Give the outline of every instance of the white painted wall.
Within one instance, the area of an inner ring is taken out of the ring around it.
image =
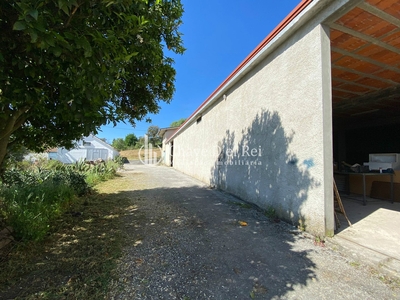
[[[334,214],[330,206],[325,204],[325,199],[332,196],[332,174],[328,175],[332,164],[332,132],[331,111],[329,39],[321,25],[309,23],[283,43],[228,90],[218,101],[203,114],[200,122],[193,122],[189,127],[174,138],[174,167],[183,172],[236,195],[265,209],[273,207],[279,216],[297,225],[300,221],[309,232],[322,235],[333,230],[333,223],[329,216]],[[324,221],[327,212],[329,224]]]

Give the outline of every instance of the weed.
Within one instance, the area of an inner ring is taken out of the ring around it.
[[[304,221],[301,219],[300,218],[298,228],[299,230],[304,232],[306,229],[306,227]]]
[[[265,211],[264,213],[266,217],[270,218],[271,219],[275,219],[277,217],[275,209],[272,207],[268,207]]]
[[[253,299],[255,298],[255,292],[252,290],[250,293],[250,298]]]
[[[400,278],[394,276],[384,275],[375,268],[371,268],[370,266],[369,271],[375,278],[377,278],[392,289],[399,289],[400,287]],[[384,265],[379,265],[380,268],[384,267],[382,266]]]
[[[353,262],[348,263],[351,265],[349,266],[355,267],[359,267],[360,265],[360,263],[358,262],[353,261]]]
[[[251,204],[243,202],[237,202],[231,201],[230,203],[234,205],[236,205],[246,209],[250,209],[254,207]]]
[[[319,236],[315,236],[314,241],[314,245],[324,247],[325,245],[325,241],[323,237]]]

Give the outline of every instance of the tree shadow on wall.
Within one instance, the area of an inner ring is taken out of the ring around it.
[[[311,177],[309,170],[315,164],[312,157],[300,162],[295,154],[290,151],[289,146],[293,139],[295,132],[286,133],[282,125],[281,119],[278,113],[262,110],[255,118],[249,127],[241,131],[241,140],[235,143],[236,135],[228,129],[218,145],[219,153],[214,165],[211,170],[211,185],[233,194],[244,200],[254,203],[263,209],[274,209],[278,217],[297,225],[300,221],[303,226],[308,223],[301,211],[302,207],[307,199],[309,190],[320,185],[316,180]]]

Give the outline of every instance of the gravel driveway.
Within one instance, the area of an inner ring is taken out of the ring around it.
[[[118,268],[119,280],[115,282],[107,299],[293,299],[400,299],[399,285],[384,279],[380,274],[336,249],[332,244],[322,247],[314,244],[314,238],[283,222],[267,218],[263,213],[224,193],[207,188],[204,184],[171,168],[139,165],[127,165],[121,175],[132,182],[127,190],[119,192],[132,200],[132,209],[125,217],[125,231],[127,235],[127,246]]]

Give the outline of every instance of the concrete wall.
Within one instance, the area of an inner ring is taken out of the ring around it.
[[[325,203],[326,197],[332,197],[332,141],[329,40],[326,30],[319,24],[309,24],[288,39],[251,70],[232,87],[215,104],[202,114],[201,120],[196,121],[174,138],[174,167],[179,170],[214,186],[218,187],[266,209],[273,207],[278,215],[296,225],[300,223],[310,232],[317,234],[325,234],[333,229],[331,217],[333,204]],[[328,226],[325,219],[327,211],[328,215]]]

